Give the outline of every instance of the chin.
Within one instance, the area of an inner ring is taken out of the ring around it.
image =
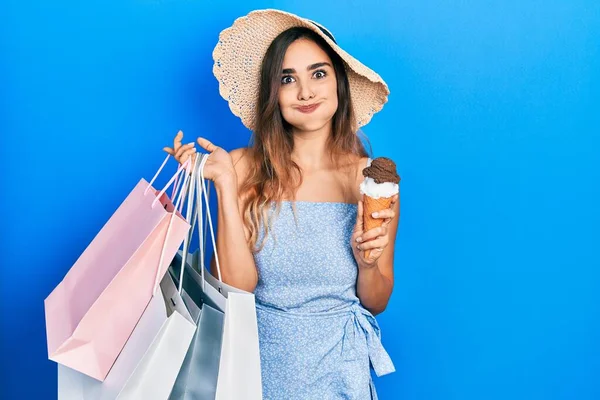
[[[331,123],[335,110],[332,110],[333,112],[320,113],[311,115],[309,114],[298,118],[298,115],[293,116],[297,118],[291,118],[288,121],[294,128],[300,131],[310,132],[319,130]]]
[[[298,130],[307,132],[316,131],[321,129],[325,126],[330,123],[331,119],[325,121],[321,120],[305,121],[295,121],[290,124]]]

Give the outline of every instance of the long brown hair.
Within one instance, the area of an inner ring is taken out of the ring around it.
[[[327,143],[327,147],[332,163],[337,169],[342,165],[349,165],[353,157],[364,157],[368,154],[358,135],[350,93],[350,89],[344,62],[323,38],[308,28],[294,27],[283,32],[275,38],[266,52],[261,66],[260,81],[255,128],[247,154],[249,162],[248,174],[240,188],[240,195],[243,199],[243,222],[250,232],[248,244],[253,251],[258,252],[264,247],[264,240],[269,233],[271,220],[280,210],[282,200],[294,200],[296,192],[302,182],[302,170],[291,158],[294,144],[291,125],[283,119],[278,102],[278,93],[280,88],[284,56],[291,43],[302,38],[312,40],[331,58],[337,81],[338,107],[332,119],[332,131]],[[276,212],[269,217],[268,212],[273,201],[277,203]],[[262,243],[257,247],[261,223],[264,234]]]

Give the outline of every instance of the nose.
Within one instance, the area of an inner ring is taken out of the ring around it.
[[[300,82],[298,96],[298,100],[301,101],[306,101],[312,99],[314,96],[314,92],[310,84],[310,82],[306,82],[304,83]]]

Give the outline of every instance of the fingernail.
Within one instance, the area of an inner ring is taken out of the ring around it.
[[[372,212],[372,217],[375,218],[377,218],[379,214],[378,212],[374,212],[373,214]]]
[[[361,250],[360,245],[358,245],[355,247],[359,250]]]
[[[194,142],[190,142],[190,143],[187,144],[189,145],[194,145]]]
[[[361,237],[357,237],[359,238],[356,238],[356,240],[358,243],[362,242],[362,238]]]

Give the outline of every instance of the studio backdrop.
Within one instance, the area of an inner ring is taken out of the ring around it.
[[[396,245],[394,291],[386,311],[378,316],[383,342],[398,371],[375,380],[382,400],[593,400],[600,399],[600,3],[594,0],[420,1],[413,0],[297,1],[106,0],[102,1],[58,0],[3,0],[0,5],[0,109],[2,213],[0,399],[56,399],[57,365],[48,360],[43,302],[137,182],[152,177],[178,129],[184,131],[184,144],[201,135],[228,150],[248,145],[250,134],[220,96],[212,70],[212,52],[220,31],[253,9],[278,8],[318,21],[332,31],[340,45],[383,77],[392,91],[387,104],[364,129],[375,155],[395,159],[401,178],[401,217]],[[175,172],[173,160],[165,176]]]

